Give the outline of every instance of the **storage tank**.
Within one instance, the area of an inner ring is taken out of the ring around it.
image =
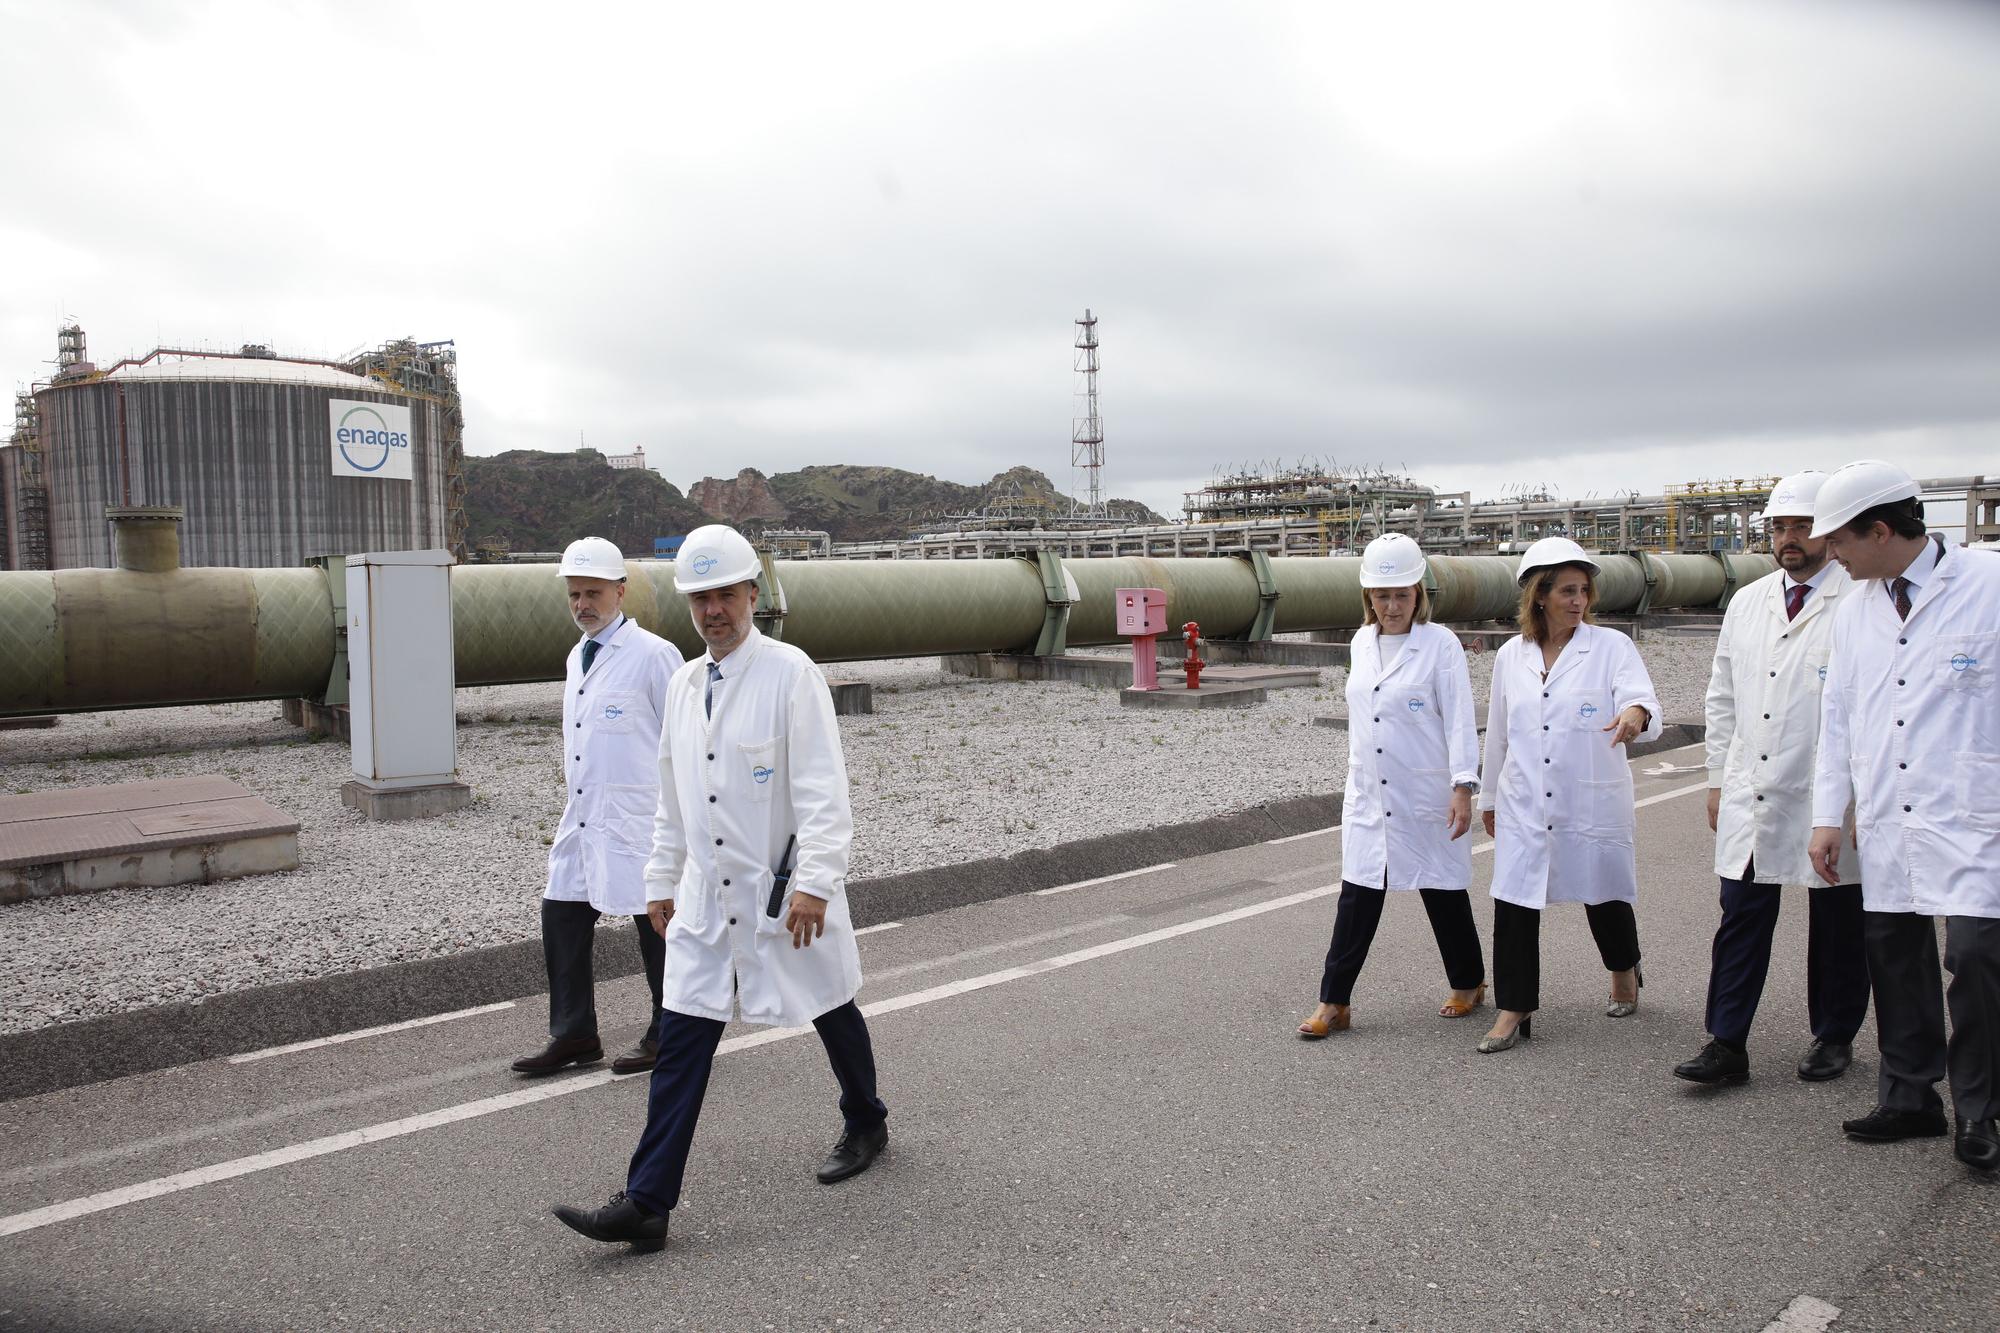
[[[100,371],[86,362],[70,365],[33,395],[47,491],[47,568],[112,567],[116,557],[107,507],[176,506],[184,512],[183,562],[192,566],[287,567],[317,555],[453,547],[457,472],[456,391],[422,392],[329,363],[276,357],[261,347],[233,355],[163,349]]]

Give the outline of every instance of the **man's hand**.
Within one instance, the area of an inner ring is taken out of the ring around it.
[[[1635,703],[1618,714],[1613,723],[1601,729],[1608,733],[1614,733],[1610,742],[1613,747],[1628,742],[1644,731],[1650,719],[1646,709]]]
[[[1448,826],[1450,830],[1450,840],[1456,840],[1464,836],[1469,830],[1471,822],[1471,791],[1463,787],[1453,787],[1448,818]]]
[[[1482,827],[1489,838],[1495,836],[1495,812],[1491,810],[1482,810],[1481,815]]]
[[[793,891],[786,919],[786,929],[791,932],[794,949],[810,947],[812,941],[823,934],[825,913],[827,905],[825,901],[802,891]]]
[[[1833,827],[1814,827],[1809,845],[1809,855],[1815,871],[1829,884],[1839,884],[1838,865],[1840,857],[1841,830]]]
[[[675,904],[672,899],[649,901],[647,905],[647,915],[655,931],[664,938],[675,910]]]
[[[1708,824],[1712,832],[1717,831],[1721,792],[1721,788],[1709,788],[1707,795],[1707,816]]]

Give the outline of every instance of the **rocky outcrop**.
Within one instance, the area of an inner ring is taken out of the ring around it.
[[[518,450],[487,457],[469,456],[464,460],[469,546],[516,551],[554,552],[583,535],[605,536],[630,556],[651,556],[655,537],[681,535],[710,519],[657,473],[643,469],[611,469],[601,453],[588,449],[564,453]]]
[[[742,527],[786,526],[789,512],[762,473],[753,468],[743,468],[733,480],[704,478],[689,488],[688,500],[715,520]]]

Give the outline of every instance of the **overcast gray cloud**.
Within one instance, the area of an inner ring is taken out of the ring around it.
[[[1071,321],[1089,304],[1102,318],[1108,490],[1170,510],[1218,465],[1310,455],[1404,466],[1435,486],[1492,494],[1513,481],[1549,482],[1572,494],[1766,472],[1890,451],[1927,475],[2000,469],[2000,13],[1984,5],[1748,2],[1327,5],[692,6],[34,3],[0,3],[0,366],[22,381],[44,372],[58,316],[81,320],[101,362],[163,342],[332,354],[401,334],[459,340],[470,449],[644,446],[671,479],[834,462],[894,464],[969,482],[1022,462],[1068,481]]]

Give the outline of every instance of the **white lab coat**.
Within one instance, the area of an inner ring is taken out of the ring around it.
[[[1871,911],[2000,918],[2000,555],[1951,547],[1918,589],[1907,620],[1899,622],[1883,581],[1858,582],[1838,612],[1823,704],[1812,818],[1815,827],[1837,827],[1853,803],[1865,907]]]
[[[666,937],[664,1008],[727,1022],[738,1005],[747,1022],[799,1026],[852,999],[862,983],[859,958],[844,892],[852,830],[848,780],[830,690],[816,665],[796,647],[769,639],[753,627],[744,643],[722,661],[712,719],[703,711],[709,654],[688,663],[671,681],[658,763],[660,794],[646,879],[648,898],[676,903]],[[824,934],[797,950],[783,924],[792,893],[826,900]],[[765,910],[774,875],[791,835],[797,839],[790,891],[774,917]]]
[[[677,648],[626,617],[604,641],[587,676],[581,668],[583,638],[567,657],[562,727],[566,804],[551,848],[545,896],[555,900],[586,901],[604,914],[644,915],[647,909],[644,876],[657,797],[657,757],[667,683],[684,662]]]
[[[1492,896],[1521,906],[1542,910],[1549,902],[1636,902],[1635,803],[1625,746],[1612,746],[1604,728],[1634,703],[1648,710],[1649,724],[1637,739],[1650,741],[1662,733],[1660,706],[1638,649],[1626,635],[1587,623],[1580,626],[1543,682],[1541,646],[1516,636],[1494,654],[1480,808],[1496,811]]]
[[[1453,783],[1475,781],[1478,769],[1478,737],[1465,653],[1455,634],[1437,624],[1414,624],[1398,659],[1384,670],[1378,626],[1365,626],[1352,639],[1346,690],[1350,755],[1341,818],[1342,879],[1372,888],[1467,890],[1471,882],[1470,837],[1451,840],[1448,822]]]
[[[1841,567],[1831,562],[1794,621],[1785,614],[1787,575],[1782,569],[1752,583],[1732,598],[1720,631],[1705,703],[1708,786],[1720,789],[1714,870],[1721,878],[1738,879],[1753,860],[1758,883],[1822,885],[1810,862],[1811,805],[1822,690],[1832,646],[1835,612],[1853,593],[1852,581]],[[1849,884],[1858,882],[1859,868],[1851,857],[1841,866]]]

